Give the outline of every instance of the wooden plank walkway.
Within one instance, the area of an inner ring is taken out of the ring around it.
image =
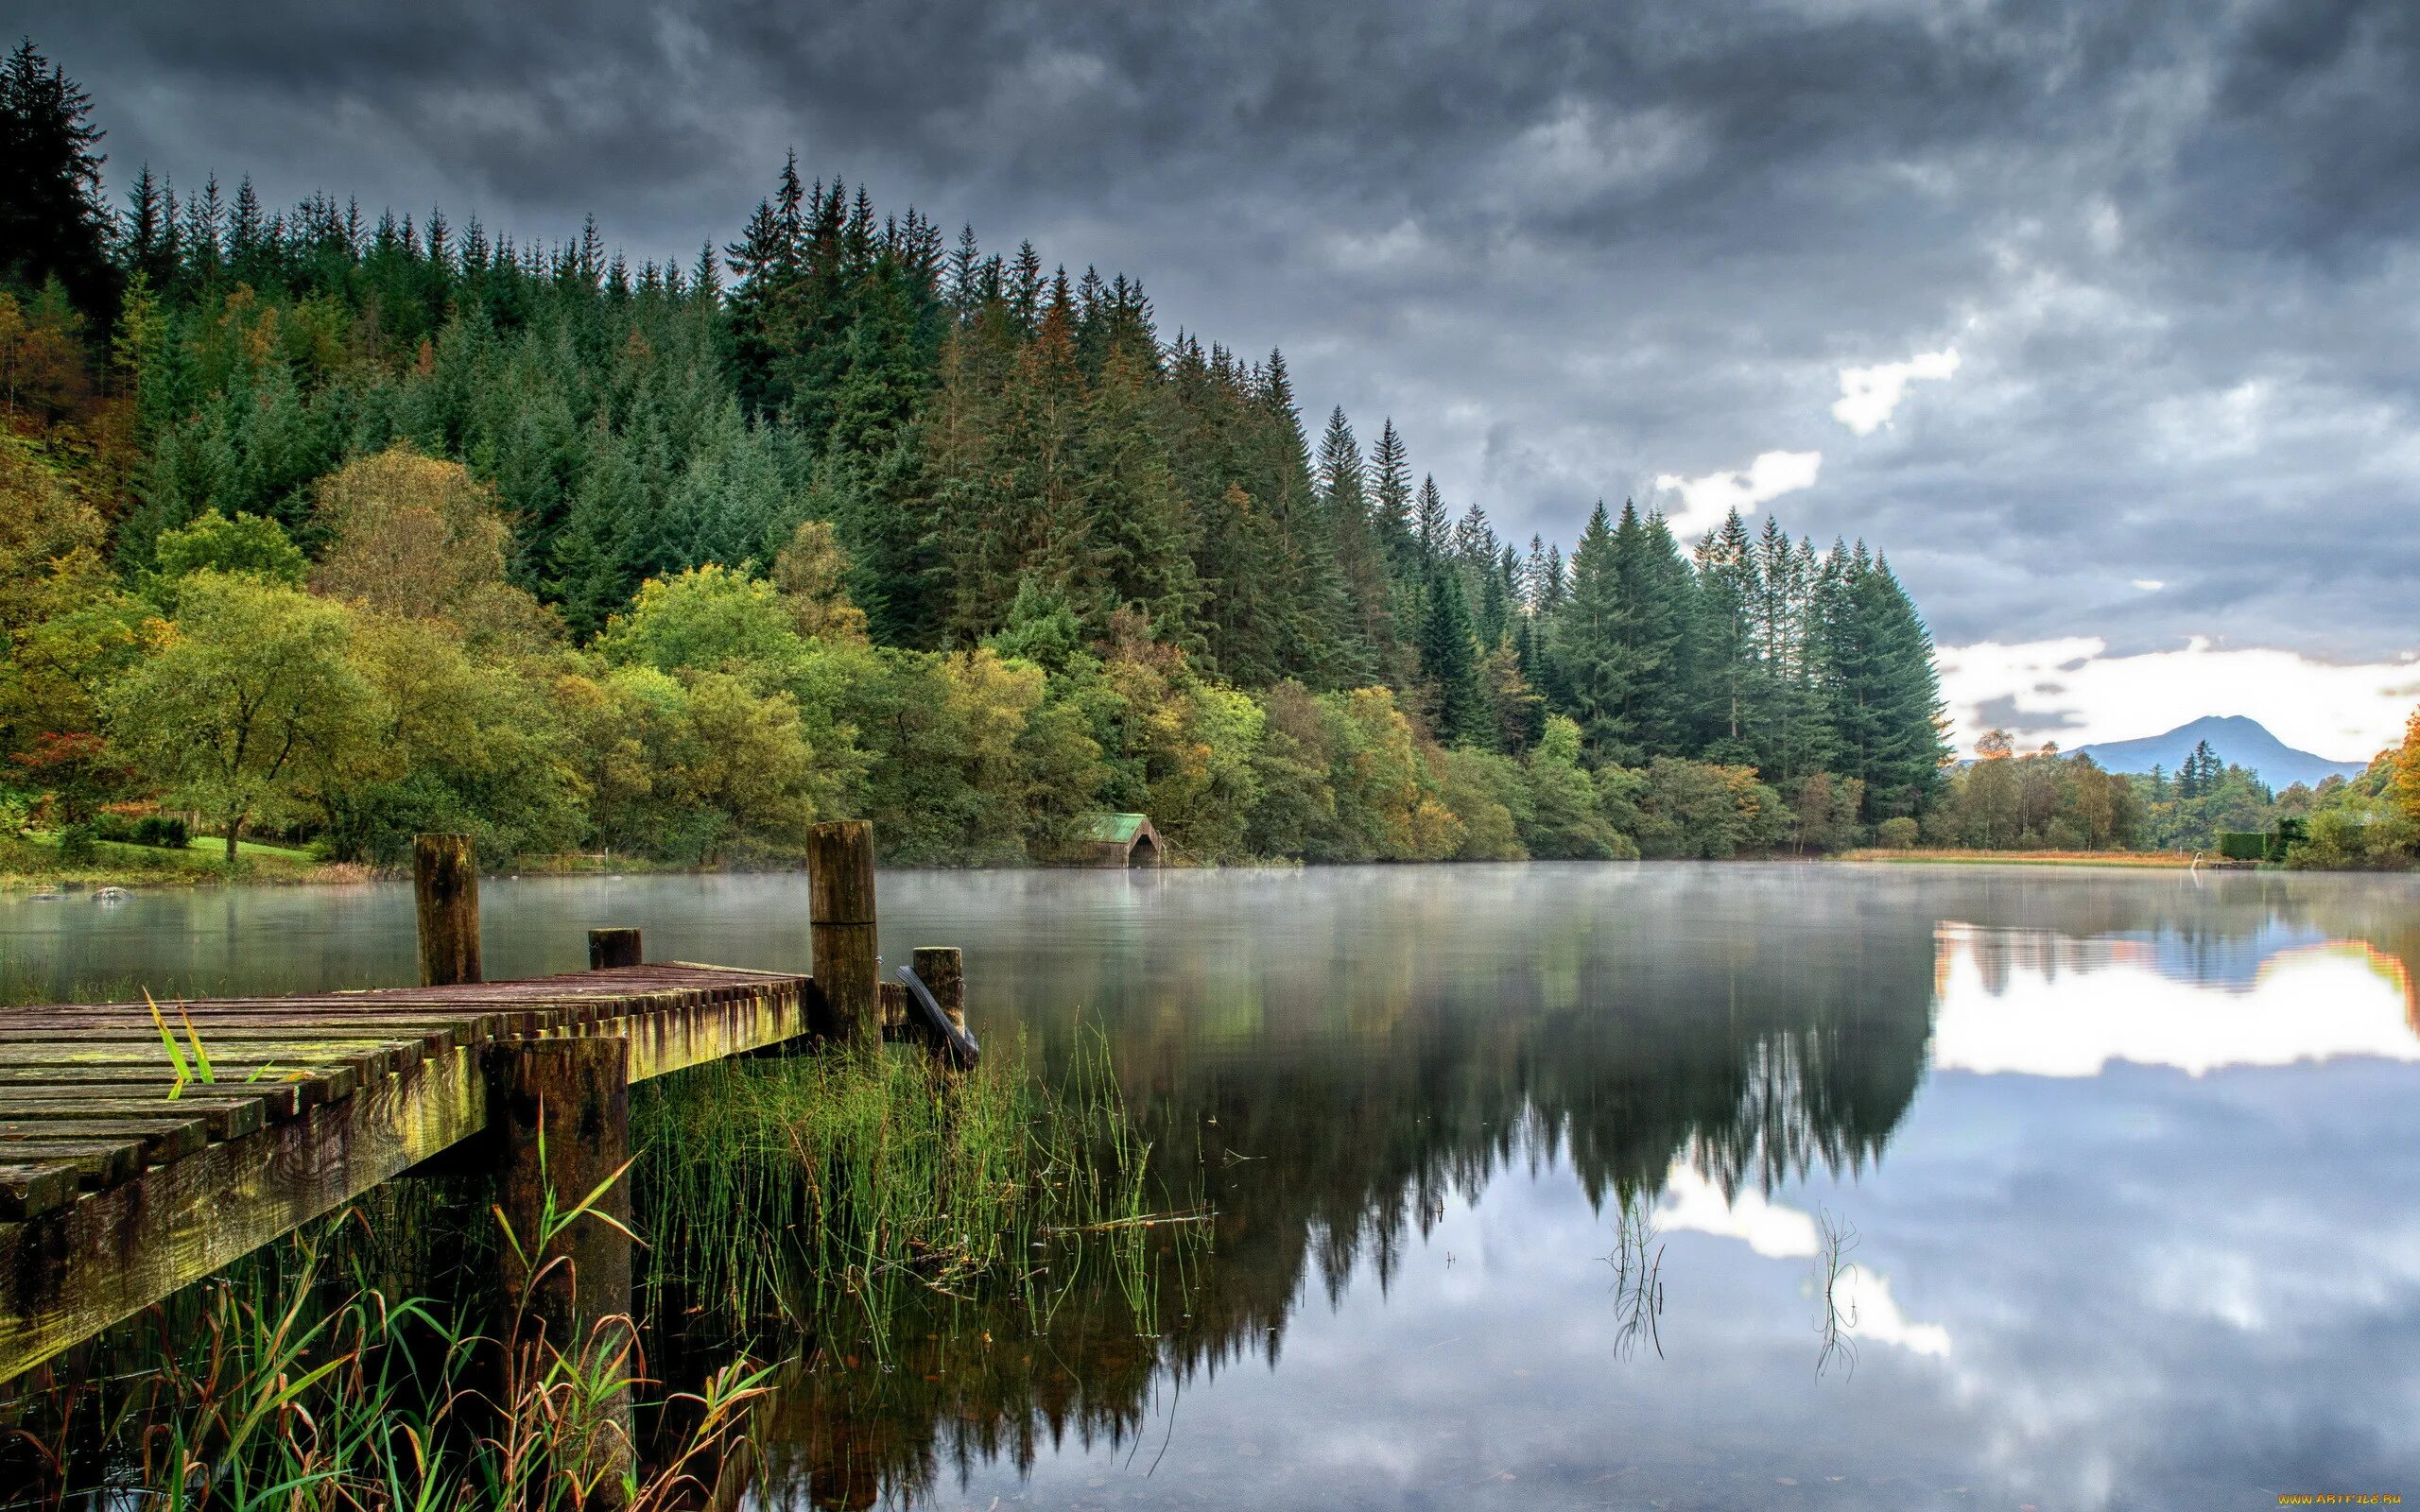
[[[630,1082],[778,1043],[807,1032],[813,986],[806,976],[677,963],[625,966],[525,981],[159,1005],[182,1046],[189,1026],[211,1060],[211,1080],[177,1082],[177,1070],[146,1003],[0,1008],[0,1381],[5,1381],[489,1126],[496,1094],[488,1047],[555,1039],[626,1040]]]

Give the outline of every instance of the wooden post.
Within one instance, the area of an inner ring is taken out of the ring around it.
[[[422,834],[414,837],[414,875],[421,982],[424,987],[483,982],[475,859],[470,836],[456,834]]]
[[[807,850],[813,976],[827,1022],[817,1025],[818,1033],[864,1041],[879,1035],[878,969],[873,836],[870,821],[849,820],[815,824],[810,832]]]
[[[628,1176],[630,1042],[621,1038],[574,1038],[500,1043],[493,1048],[491,1117],[500,1128],[502,1155],[496,1204],[522,1253],[508,1243],[500,1256],[503,1318],[495,1333],[514,1354],[510,1369],[543,1369],[555,1356],[589,1362],[588,1374],[611,1373],[626,1381],[639,1371],[632,1323],[631,1203]],[[609,1484],[616,1484],[631,1452],[633,1421],[627,1384],[604,1402],[597,1465],[610,1466]],[[591,1213],[562,1221],[602,1185]],[[550,1237],[546,1231],[550,1206],[559,1228]]]
[[[636,928],[598,928],[588,931],[589,966],[592,971],[642,965],[641,930]]]
[[[912,952],[911,965],[918,977],[924,982],[952,1023],[961,1029],[965,1026],[964,980],[961,950],[952,947],[919,947]]]

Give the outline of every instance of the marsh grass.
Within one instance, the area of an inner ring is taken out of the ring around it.
[[[78,1350],[72,1364],[46,1367],[0,1389],[0,1420],[7,1423],[11,1507],[71,1505],[250,1511],[463,1512],[502,1506],[560,1510],[607,1503],[651,1512],[712,1500],[726,1466],[746,1463],[738,1451],[766,1374],[735,1361],[676,1399],[688,1428],[651,1466],[638,1465],[619,1390],[648,1384],[630,1319],[603,1319],[592,1338],[562,1349],[517,1326],[529,1312],[528,1289],[508,1308],[504,1338],[483,1335],[471,1321],[494,1316],[469,1262],[495,1247],[439,1224],[399,1241],[395,1228],[461,1208],[421,1194],[372,1201],[283,1239]],[[547,1232],[520,1238],[534,1247],[591,1214],[587,1203],[566,1201],[546,1216]],[[398,1272],[453,1286],[453,1296],[409,1292],[394,1284]]]
[[[928,1339],[938,1313],[985,1331],[1022,1316],[1039,1334],[1062,1307],[1115,1297],[1120,1333],[1154,1338],[1170,1290],[1184,1294],[1207,1246],[1206,1212],[1166,1193],[1098,1034],[1089,1034],[1065,1074],[1048,1086],[1013,1052],[953,1076],[910,1049],[721,1062],[640,1088],[632,1103],[641,1318],[609,1320],[562,1348],[523,1329],[530,1297],[500,1307],[493,1280],[509,1251],[535,1255],[548,1237],[502,1231],[483,1177],[404,1177],[374,1188],[343,1214],[306,1227],[0,1390],[0,1505],[458,1512],[493,1507],[576,1508],[604,1500],[640,1508],[728,1504],[756,1462],[749,1434],[771,1373],[752,1362],[868,1352],[886,1369],[902,1336]],[[596,1194],[559,1194],[543,1222],[556,1228],[589,1218]],[[200,1079],[202,1048],[165,1007],[161,1029]],[[711,1365],[679,1371],[686,1391],[648,1379],[654,1350]],[[641,1404],[635,1419],[618,1407],[627,1385]]]
[[[649,1237],[647,1286],[657,1312],[702,1317],[735,1337],[776,1327],[848,1332],[886,1358],[905,1303],[976,1304],[1012,1296],[1042,1321],[1096,1265],[1106,1265],[1141,1333],[1156,1333],[1162,1267],[1153,1262],[1154,1231],[1173,1226],[1200,1237],[1179,1256],[1179,1286],[1206,1239],[1197,1191],[1172,1193],[1153,1175],[1152,1147],[1128,1111],[1102,1036],[1090,1030],[1056,1087],[1034,1075],[1017,1045],[962,1074],[936,1069],[919,1050],[885,1047],[843,1055],[718,1061],[648,1086],[632,1102],[638,1211]]]

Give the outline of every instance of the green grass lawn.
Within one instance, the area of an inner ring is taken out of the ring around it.
[[[56,883],[130,885],[192,885],[229,880],[222,839],[196,834],[187,850],[168,850],[111,841],[97,841],[90,859],[63,864],[59,855],[55,833],[31,832],[13,840],[0,839],[0,885],[22,886]],[[265,881],[297,880],[319,865],[306,850],[239,840],[233,880]]]

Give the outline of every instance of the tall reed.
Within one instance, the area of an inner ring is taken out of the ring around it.
[[[650,1239],[648,1286],[659,1312],[672,1299],[738,1333],[774,1325],[830,1327],[853,1316],[876,1353],[885,1351],[901,1303],[910,1296],[973,1302],[978,1290],[1015,1289],[1041,1310],[1063,1289],[1037,1253],[1074,1236],[1098,1236],[1139,1319],[1149,1317],[1155,1298],[1144,1246],[1153,1223],[1188,1217],[1150,1176],[1150,1148],[1127,1112],[1103,1039],[1093,1033],[1056,1089],[1032,1074],[1016,1047],[962,1075],[938,1071],[918,1052],[878,1048],[848,1055],[715,1062],[650,1086],[632,1103],[638,1211]]]

